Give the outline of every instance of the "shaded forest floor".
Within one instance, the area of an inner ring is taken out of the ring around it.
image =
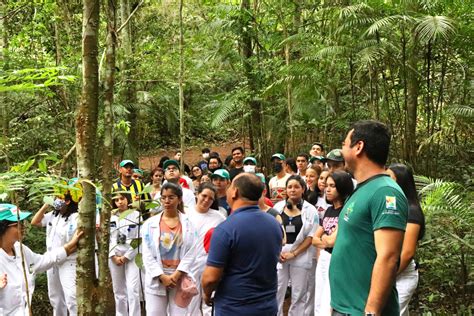
[[[211,152],[215,151],[219,153],[223,162],[227,156],[231,154],[231,149],[238,146],[242,146],[242,144],[238,142],[225,142],[227,143],[209,145],[207,144],[200,146],[191,146],[186,149],[184,153],[184,159],[185,163],[192,167],[192,165],[202,160],[202,149],[206,147],[210,148]],[[150,170],[157,166],[159,162],[161,157],[166,156],[172,158],[175,154],[176,150],[180,150],[177,147],[175,148],[170,148],[160,149],[153,153],[142,156],[139,160],[139,165],[141,169]]]

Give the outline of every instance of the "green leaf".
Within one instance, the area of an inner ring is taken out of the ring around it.
[[[128,210],[121,212],[119,216],[119,220],[121,220],[127,217],[127,216],[135,211],[135,209],[128,209]]]
[[[135,249],[139,247],[141,243],[141,238],[135,238],[131,241],[130,246],[134,249]]]
[[[134,259],[137,266],[141,269],[143,268],[143,263],[142,254],[140,253],[138,253],[135,257]]]
[[[54,203],[54,198],[51,196],[44,196],[43,199],[43,203],[47,204],[52,206]]]
[[[38,161],[38,166],[39,170],[46,173],[48,171],[47,164],[45,159]]]

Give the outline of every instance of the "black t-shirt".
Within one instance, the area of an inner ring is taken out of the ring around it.
[[[295,241],[297,236],[302,228],[303,225],[301,215],[296,216],[290,218],[284,211],[281,215],[284,229],[285,229],[287,239],[286,240],[287,244],[293,244]],[[287,228],[291,227],[293,225],[294,229],[290,230]]]
[[[423,238],[425,231],[425,219],[422,211],[420,206],[416,204],[410,204],[409,209],[407,222],[416,224],[420,225],[420,229],[419,233],[418,240],[421,240]]]
[[[279,214],[279,213],[276,209],[272,208],[271,208],[266,211],[266,212],[276,218]]]
[[[239,168],[233,168],[229,170],[230,180],[232,181],[234,177],[243,172],[243,167]]]
[[[324,215],[322,223],[323,228],[326,235],[331,235],[336,228],[336,226],[338,223],[339,215],[342,209],[342,207],[335,209],[332,205],[330,206],[329,206]],[[325,248],[326,252],[332,253],[332,248]]]

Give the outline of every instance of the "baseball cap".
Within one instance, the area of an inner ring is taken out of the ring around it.
[[[275,157],[276,158],[280,160],[286,160],[286,158],[283,154],[279,153],[276,153],[272,155],[271,159],[272,161]]]
[[[257,160],[253,157],[246,157],[243,161],[244,166],[247,162],[251,162],[255,165],[257,164]]]
[[[230,180],[230,175],[228,171],[224,169],[217,169],[215,172],[210,175],[211,179],[218,177],[228,180]]]
[[[326,159],[327,160],[329,160],[339,162],[344,162],[344,159],[342,154],[342,150],[340,149],[333,149],[327,154]]]
[[[309,161],[311,162],[309,163],[312,163],[317,160],[318,160],[324,163],[326,160],[327,159],[323,156],[312,156]]]
[[[142,177],[144,174],[143,170],[138,168],[134,168],[133,171],[133,172],[141,175]]]
[[[14,222],[18,221],[18,216],[20,221],[25,219],[31,215],[31,212],[20,211],[16,205],[6,203],[2,203],[1,205],[0,203],[0,220],[4,220]],[[19,213],[18,215],[16,214]]]
[[[179,169],[180,169],[179,162],[175,160],[171,159],[167,160],[166,160],[163,165],[163,169],[166,170],[170,165],[174,165],[175,166]]]
[[[265,177],[263,173],[256,173],[255,175],[261,179],[259,180],[263,181],[261,182],[265,184],[266,182]]]
[[[135,166],[135,165],[132,160],[123,160],[121,161],[119,166],[121,167],[125,167],[126,165],[131,164],[134,168]]]

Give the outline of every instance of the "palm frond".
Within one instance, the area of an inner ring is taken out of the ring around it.
[[[419,38],[422,42],[426,43],[430,41],[436,41],[437,38],[441,37],[446,40],[451,36],[455,34],[455,29],[453,25],[452,20],[445,16],[432,16],[428,15],[423,18],[417,26],[415,30]]]
[[[400,22],[407,23],[416,21],[417,20],[413,17],[405,15],[395,15],[391,16],[385,17],[376,21],[369,27],[365,33],[365,35],[369,35],[370,36],[388,27],[391,27],[396,22]]]
[[[470,119],[474,118],[474,107],[467,105],[459,105],[457,106],[452,106],[447,109],[447,112],[452,114],[461,118],[465,118]]]
[[[357,16],[357,14],[363,11],[370,12],[374,9],[367,4],[365,3],[357,3],[359,4],[351,5],[347,6],[340,9],[339,14],[339,18],[342,19],[347,18],[352,16],[353,17]]]

